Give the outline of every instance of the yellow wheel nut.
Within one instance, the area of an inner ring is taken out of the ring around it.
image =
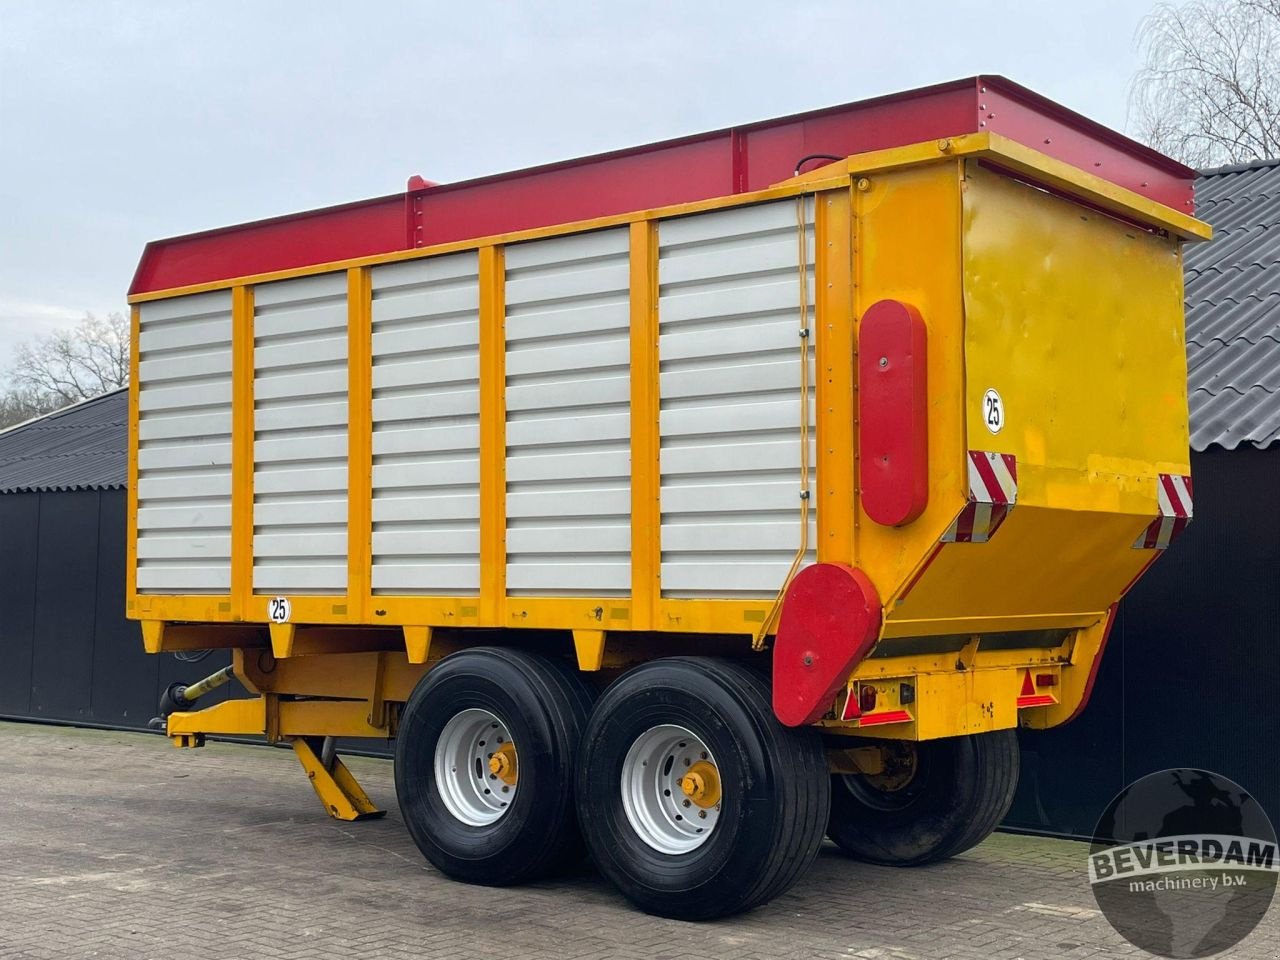
[[[508,741],[490,756],[488,763],[490,773],[509,785],[515,785],[517,778],[517,755],[513,744]]]
[[[694,763],[686,774],[679,782],[680,788],[687,798],[699,807],[705,809],[713,807],[721,801],[721,787],[717,768],[710,762],[704,760]]]

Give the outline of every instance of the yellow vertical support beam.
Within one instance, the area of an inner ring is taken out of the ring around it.
[[[254,300],[252,287],[241,285],[232,289],[232,460],[231,597],[233,617],[238,620],[265,619],[265,612],[251,609],[253,590],[254,415]]]
[[[140,308],[136,306],[131,308],[130,337],[128,465],[126,605],[129,613],[133,614],[137,596],[138,476],[140,385],[139,375],[140,353]]]
[[[817,561],[853,563],[855,443],[853,296],[852,204],[849,190],[835,190],[817,194],[815,216],[816,350],[817,465]]]
[[[354,622],[367,622],[371,599],[372,475],[372,371],[371,278],[369,268],[352,268],[347,271],[348,321],[348,559],[347,614]]]
[[[656,221],[641,221],[630,225],[630,352],[631,486],[632,630],[652,630],[657,620],[657,608],[660,595],[660,472],[658,310],[658,246]]]
[[[495,626],[503,623],[505,616],[506,568],[506,533],[505,328],[505,266],[503,248],[491,245],[479,249],[479,301],[480,433],[481,456],[480,469],[480,558],[481,564],[480,617],[482,625]]]
[[[579,670],[585,671],[598,671],[602,668],[606,642],[606,632],[602,630],[573,630],[573,637]]]

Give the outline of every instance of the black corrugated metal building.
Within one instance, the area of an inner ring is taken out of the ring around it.
[[[0,611],[0,716],[143,729],[155,711],[161,691],[171,682],[195,680],[229,660],[223,651],[200,664],[144,654],[137,625],[125,619],[126,510],[128,395],[123,389],[0,432]]]

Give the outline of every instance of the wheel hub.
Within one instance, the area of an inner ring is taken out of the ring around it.
[[[479,708],[469,708],[456,713],[445,725],[436,744],[434,763],[435,778],[444,807],[458,820],[471,826],[486,826],[498,820],[509,808],[517,789],[518,753],[507,726],[495,713]]]
[[[696,849],[706,841],[718,821],[722,800],[722,786],[718,767],[706,743],[686,728],[669,723],[648,729],[636,739],[624,758],[621,777],[622,803],[629,823],[643,842],[653,849],[669,855],[684,854]]]
[[[514,786],[517,780],[517,757],[514,745],[510,741],[503,743],[501,747],[490,755],[488,762],[489,772],[507,785]]]
[[[917,750],[914,743],[907,741],[895,741],[888,745],[881,745],[882,767],[879,773],[863,775],[868,784],[881,792],[890,793],[902,790],[910,784],[915,776],[917,768]]]
[[[718,769],[711,763],[706,760],[699,760],[690,767],[688,773],[679,781],[683,793],[695,804],[704,810],[715,807],[720,801],[720,783]]]

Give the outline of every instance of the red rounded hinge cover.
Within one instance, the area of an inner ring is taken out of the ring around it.
[[[855,667],[868,654],[878,637],[881,620],[881,605],[875,586],[861,570],[839,563],[818,563],[804,569],[794,578],[785,595],[773,650],[773,709],[780,722],[790,727],[814,722],[823,716]]]

